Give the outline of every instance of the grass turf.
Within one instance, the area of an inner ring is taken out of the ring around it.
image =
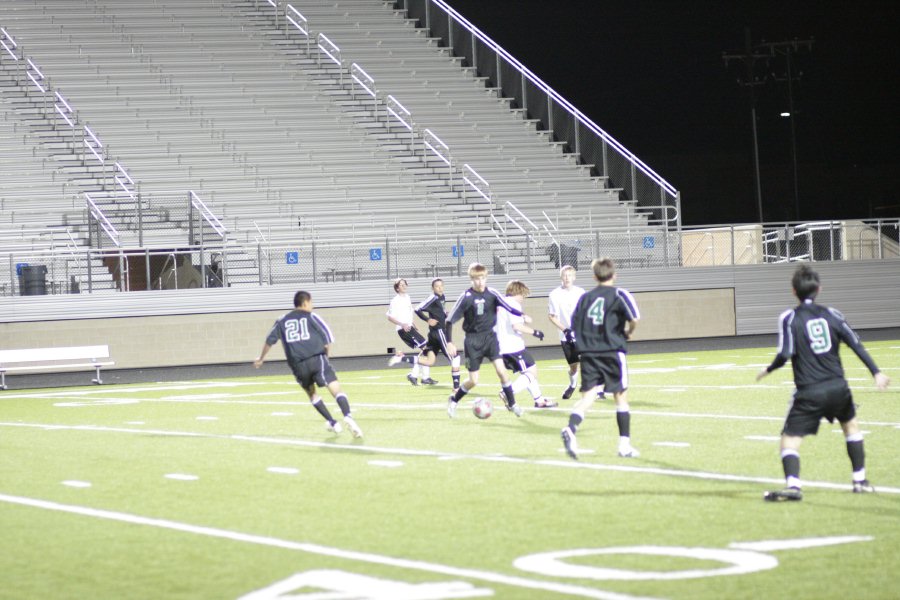
[[[365,438],[330,434],[290,376],[51,390],[9,390],[0,399],[0,598],[237,598],[302,573],[283,593],[346,592],[341,598],[448,598],[490,593],[502,598],[626,597],[689,598],[750,598],[785,593],[804,598],[895,598],[900,549],[900,399],[897,391],[876,392],[866,369],[851,355],[843,357],[867,440],[868,473],[879,494],[851,495],[848,461],[839,427],[823,422],[820,433],[801,447],[804,502],[772,505],[761,500],[763,490],[782,487],[776,440],[792,387],[789,366],[756,385],[753,375],[773,357],[771,348],[631,356],[630,362],[633,442],[642,452],[640,459],[617,458],[615,414],[611,401],[597,403],[579,431],[580,462],[566,458],[559,437],[571,400],[550,411],[528,410],[520,420],[497,405],[490,420],[477,421],[466,403],[478,395],[494,400],[499,385],[489,366],[482,369],[482,383],[464,402],[455,421],[445,415],[449,378],[447,367],[432,370],[440,386],[411,388],[400,369],[338,373]],[[877,363],[900,384],[900,343],[867,344]],[[557,397],[567,383],[562,359],[538,364],[545,394]],[[733,544],[813,539],[801,548],[738,548]],[[378,582],[353,575],[433,587],[391,588],[377,596]],[[519,562],[520,557],[554,551],[570,555]],[[531,401],[524,391],[517,396],[526,407]],[[275,590],[256,597],[278,597]]]

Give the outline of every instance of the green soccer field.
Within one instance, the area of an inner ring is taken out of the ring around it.
[[[266,598],[418,600],[483,597],[544,599],[567,598],[897,598],[900,552],[900,341],[867,343],[875,360],[894,381],[888,392],[877,392],[868,372],[851,352],[843,357],[866,436],[867,472],[878,494],[851,494],[850,468],[839,426],[826,423],[801,448],[805,498],[801,503],[763,503],[762,491],[783,487],[777,440],[792,388],[789,365],[757,384],[753,376],[774,356],[771,348],[630,356],[632,437],[640,458],[619,459],[613,401],[598,402],[579,430],[580,462],[564,454],[559,435],[572,400],[553,410],[527,410],[521,420],[496,405],[493,417],[481,422],[468,409],[474,396],[496,399],[497,381],[489,367],[482,368],[482,383],[461,405],[457,420],[447,419],[448,367],[432,369],[439,386],[410,387],[401,369],[338,372],[365,438],[331,434],[290,376],[41,390],[6,390],[0,398],[0,598]],[[539,375],[546,395],[558,397],[567,380],[563,360],[541,361]]]

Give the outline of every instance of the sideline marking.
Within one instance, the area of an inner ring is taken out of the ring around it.
[[[61,482],[61,484],[67,486],[77,488],[88,488],[93,485],[89,482],[74,480],[66,480]]]
[[[299,473],[299,469],[290,467],[268,467],[266,471],[273,473],[294,475]]]
[[[644,598],[567,584],[548,582],[486,571],[455,567],[411,559],[406,559],[330,547],[311,543],[299,542],[185,523],[164,519],[59,503],[51,501],[0,494],[0,502],[4,502],[133,524],[142,525],[290,550],[294,550],[317,555],[413,570],[423,571],[525,588],[551,591],[557,593],[603,600],[653,600]]]
[[[755,435],[746,435],[748,436],[743,436],[745,440],[756,441],[773,442],[777,442],[782,438],[779,436]]]
[[[201,421],[215,421],[219,420],[219,417],[211,416],[200,416],[196,417],[196,420]]]
[[[199,480],[199,477],[195,475],[174,473],[166,474],[164,477],[173,480],[190,481],[194,481]]]
[[[382,467],[393,468],[401,467],[405,464],[401,461],[383,460],[371,460],[367,463],[373,466],[378,466]]]
[[[652,445],[657,446],[667,447],[682,448],[690,447],[691,445],[690,443],[684,442],[661,441],[659,442],[653,442]]]
[[[833,536],[831,537],[786,540],[770,540],[755,542],[733,543],[729,544],[729,548],[766,552],[785,550],[801,549],[857,542],[872,541],[874,538],[870,536]]]
[[[697,471],[687,471],[659,468],[557,460],[549,459],[529,459],[491,455],[464,454],[423,449],[424,450],[311,441],[302,439],[267,437],[235,434],[231,435],[158,430],[116,428],[87,425],[79,426],[0,422],[0,427],[20,427],[42,429],[119,433],[132,434],[245,441],[249,442],[345,451],[370,454],[376,453],[409,456],[429,457],[441,460],[466,459],[488,461],[501,461],[525,465],[549,466],[600,471],[614,471],[735,482],[783,485],[783,478],[749,476]],[[845,483],[823,482],[804,480],[804,487],[847,491],[850,486]],[[900,494],[900,488],[878,486],[878,493]]]

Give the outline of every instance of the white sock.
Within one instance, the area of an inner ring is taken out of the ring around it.
[[[542,399],[542,394],[539,383],[537,379],[532,377],[529,384],[528,388],[535,401]]]
[[[424,365],[420,367],[421,373],[421,378],[426,379],[430,378],[430,367],[428,366],[424,366]]]
[[[527,374],[522,374],[513,381],[512,386],[513,392],[517,393],[529,387],[530,382],[529,378]]]
[[[573,388],[577,388],[577,375],[575,374],[570,374],[569,376],[570,382],[569,386]]]

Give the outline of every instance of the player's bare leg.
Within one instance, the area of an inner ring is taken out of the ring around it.
[[[326,420],[328,429],[336,433],[342,433],[342,426],[333,417],[325,404],[323,399],[317,392],[315,384],[311,384],[309,387],[304,389],[308,396],[310,401],[319,414]]]

